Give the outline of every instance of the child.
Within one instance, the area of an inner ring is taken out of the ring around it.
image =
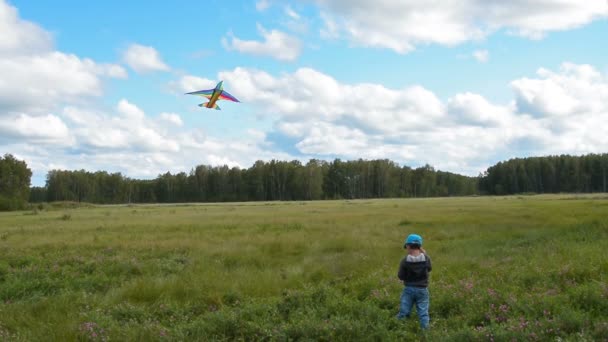
[[[429,325],[429,316],[428,311],[429,307],[428,276],[432,268],[430,258],[422,247],[422,237],[416,234],[410,234],[406,240],[404,246],[407,250],[408,254],[400,263],[398,274],[399,279],[403,281],[405,287],[401,296],[400,306],[400,310],[397,318],[402,320],[405,316],[409,318],[413,305],[415,304],[420,323],[422,329],[427,329]]]

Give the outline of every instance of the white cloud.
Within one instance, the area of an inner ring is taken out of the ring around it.
[[[264,39],[264,41],[242,40],[230,33],[228,39],[223,37],[222,43],[227,50],[232,50],[244,53],[262,56],[268,56],[283,61],[294,61],[300,54],[302,45],[299,39],[283,32],[276,30],[268,31],[258,23],[257,28],[259,33]]]
[[[489,59],[489,52],[486,50],[477,50],[473,52],[472,55],[476,60],[482,63],[486,63]]]
[[[112,64],[106,64],[101,66],[102,74],[106,75],[113,78],[125,79],[128,78],[128,74],[126,70],[121,66]]]
[[[126,72],[122,67],[112,64],[99,64],[92,60],[53,50],[53,43],[51,35],[35,24],[19,19],[17,10],[0,0],[0,59],[0,115],[13,114],[19,112],[28,112],[28,115],[45,115],[60,103],[77,102],[85,101],[88,97],[99,96],[102,92],[102,79],[106,77],[121,78],[127,78]]]
[[[579,113],[598,113],[606,110],[608,97],[608,82],[599,72],[589,65],[577,65],[569,63],[563,63],[559,72],[555,72],[542,68],[537,71],[538,78],[524,78],[513,81],[511,84],[516,96],[517,105],[520,111],[524,111],[537,116],[569,116]]]
[[[174,81],[169,84],[170,88],[177,92],[191,92],[206,89],[210,89],[215,87],[217,82],[204,78],[193,76],[188,75],[181,77],[178,81]]]
[[[284,8],[284,10],[286,15],[287,15],[293,19],[295,20],[299,20],[300,19],[300,15],[296,12],[288,5]]]
[[[146,73],[156,71],[167,71],[171,69],[167,66],[156,49],[150,46],[146,46],[137,44],[131,44],[123,54],[123,59],[127,65],[128,65],[134,70],[139,73]]]
[[[608,7],[605,0],[590,0],[586,1],[572,0],[493,1],[481,0],[470,0],[443,2],[440,6],[433,2],[409,0],[402,1],[380,0],[371,2],[366,0],[309,0],[319,5],[325,26],[320,32],[323,37],[332,37],[341,34],[361,46],[387,48],[400,53],[411,52],[416,46],[430,43],[450,46],[473,40],[481,39],[498,30],[504,29],[514,34],[534,39],[542,38],[547,32],[571,29],[587,24],[597,19],[608,17]]]
[[[17,8],[11,6],[3,0],[0,0],[0,33],[0,55],[27,54],[49,51],[53,45],[52,36],[36,24],[19,19]]]
[[[123,115],[127,118],[132,119],[137,121],[142,120],[145,118],[145,114],[140,108],[135,105],[130,103],[127,100],[123,99],[121,100],[120,100],[117,106],[117,111]]]
[[[307,17],[303,17],[290,6],[286,5],[283,9],[285,14],[287,18],[281,20],[280,24],[288,30],[294,33],[301,35],[308,35],[310,25],[310,21]]]
[[[481,126],[489,126],[496,127],[510,124],[509,120],[512,120],[512,108],[492,104],[482,96],[474,93],[467,92],[459,94],[448,100],[448,112],[455,116],[459,123],[470,124]]]
[[[31,116],[27,114],[21,113],[16,115],[2,118],[0,118],[0,142],[4,143],[7,141],[1,141],[7,138],[13,140],[25,140],[44,144],[51,143],[62,145],[68,145],[72,142],[70,137],[68,128],[60,118],[54,115],[50,114],[42,116]]]
[[[570,63],[563,63],[558,73],[542,68],[537,71],[537,78],[523,78],[513,81],[511,85],[516,95],[516,104],[518,112],[530,114],[552,132],[552,136],[546,142],[546,150],[552,153],[596,153],[605,152],[608,147],[608,78],[589,65],[577,65]]]
[[[176,152],[180,150],[179,143],[173,139],[164,125],[147,118],[144,112],[137,106],[122,98],[116,107],[117,115],[108,114],[85,110],[75,107],[65,107],[63,114],[71,125],[73,133],[79,144],[97,149],[115,149],[130,150],[134,153],[138,151],[157,152]]]
[[[335,39],[339,38],[340,34],[340,29],[339,25],[332,16],[324,12],[320,12],[320,17],[324,24],[324,25],[320,30],[320,34],[322,38],[327,39]]]
[[[59,52],[50,52],[39,55],[27,56],[13,56],[9,58],[0,58],[0,73],[2,77],[0,84],[0,108],[10,110],[42,111],[60,102],[71,101],[76,101],[85,96],[99,96],[102,92],[100,75],[103,75],[103,69],[90,59],[81,59],[74,55],[69,55]]]
[[[301,120],[300,116],[310,120],[342,121],[365,130],[371,130],[387,133],[425,127],[431,124],[433,120],[444,117],[443,105],[433,93],[419,86],[414,86],[399,90],[393,90],[374,84],[342,85],[329,76],[309,68],[302,68],[293,73],[276,78],[265,72],[253,69],[237,68],[231,72],[220,73],[219,77],[234,85],[234,96],[249,103],[255,103],[261,106],[265,112],[279,114],[288,120]],[[369,99],[382,99],[370,102]]]
[[[317,123],[311,123],[307,129],[308,131],[301,141],[296,144],[297,148],[304,153],[321,155],[332,154],[353,157],[352,151],[365,150],[369,147],[368,136],[361,130],[325,122],[319,122]],[[331,150],[328,150],[328,146],[332,146]]]
[[[164,112],[159,115],[159,116],[161,120],[172,124],[176,126],[183,126],[183,122],[181,118],[178,114],[174,113],[168,113]]]
[[[270,6],[270,1],[268,0],[260,0],[256,2],[256,9],[259,11],[263,11],[269,8]]]

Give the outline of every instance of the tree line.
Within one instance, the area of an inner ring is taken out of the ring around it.
[[[590,154],[578,157],[566,155],[541,157],[518,158],[499,163],[491,167],[480,177],[479,184],[480,193],[495,195],[526,193],[579,193],[608,192],[608,154]]]
[[[447,172],[437,171],[428,165],[414,169],[406,166],[400,166],[389,160],[367,160],[345,161],[338,159],[331,162],[313,159],[304,164],[298,161],[258,161],[247,170],[236,167],[199,165],[187,173],[164,173],[152,180],[131,179],[119,173],[53,170],[47,173],[46,187],[33,187],[31,193],[30,202],[59,201],[74,201],[106,204],[117,203],[160,203],[203,202],[301,200],[444,196],[472,195],[477,193],[477,178]]]
[[[119,173],[57,170],[48,171],[45,187],[29,187],[32,173],[24,161],[19,160],[7,153],[0,161],[0,210],[22,209],[30,202],[72,201],[105,204],[251,201],[389,198],[483,195],[503,195],[523,193],[575,193],[608,192],[608,154],[592,154],[581,156],[571,156],[567,155],[510,159],[492,166],[476,178],[436,170],[428,165],[416,168],[401,166],[387,159],[345,161],[338,159],[329,162],[313,159],[304,164],[298,161],[258,161],[247,169],[235,167],[200,165],[194,168],[188,173],[183,172],[172,174],[168,172],[150,180],[131,179]]]

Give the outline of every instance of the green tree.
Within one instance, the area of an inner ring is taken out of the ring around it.
[[[0,157],[0,210],[14,210],[23,209],[26,205],[29,198],[30,190],[30,184],[32,172],[24,161],[18,160],[13,156],[9,154],[5,154],[4,157]]]

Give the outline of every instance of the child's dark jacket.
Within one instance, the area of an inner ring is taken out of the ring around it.
[[[430,256],[421,253],[419,256],[415,257],[411,255],[406,256],[400,263],[398,274],[399,279],[402,280],[405,286],[420,287],[424,288],[428,286],[429,273],[432,269]]]

